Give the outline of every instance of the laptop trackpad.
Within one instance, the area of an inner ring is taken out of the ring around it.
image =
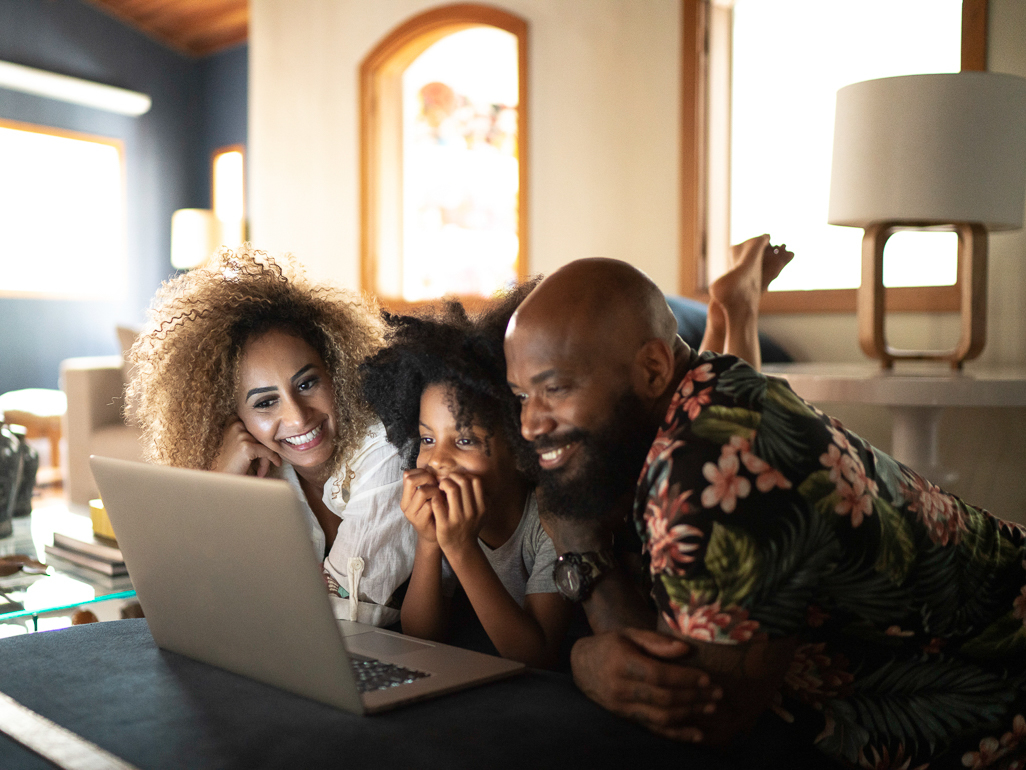
[[[410,638],[378,631],[374,631],[368,634],[364,634],[353,640],[354,645],[363,650],[371,650],[381,655],[395,656],[424,650],[436,646],[431,643]]]

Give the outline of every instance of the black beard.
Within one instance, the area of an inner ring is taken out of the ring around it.
[[[551,471],[540,470],[538,491],[540,510],[556,516],[581,521],[595,520],[605,517],[621,498],[627,495],[633,496],[644,462],[656,432],[640,398],[632,390],[626,390],[614,403],[609,419],[598,429],[592,432],[574,430],[559,437],[557,446],[579,440],[581,444],[577,451],[579,469],[570,477],[563,468]],[[534,443],[535,450],[547,448],[552,440],[540,439]]]

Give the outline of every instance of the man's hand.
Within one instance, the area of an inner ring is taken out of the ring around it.
[[[235,419],[225,430],[220,448],[213,466],[213,471],[243,475],[266,476],[272,464],[277,467],[281,466],[282,461],[279,455],[259,442],[253,435],[248,432],[240,419]]]
[[[698,742],[703,740],[703,731],[694,725],[698,719],[714,713],[723,693],[704,671],[672,662],[690,651],[689,644],[654,631],[631,628],[624,629],[583,638],[574,645],[571,656],[572,669],[575,682],[588,697],[609,711],[640,723],[657,734],[679,741]]]

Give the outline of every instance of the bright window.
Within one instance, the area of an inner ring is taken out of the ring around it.
[[[4,123],[0,125],[0,255],[0,291],[3,295],[79,299],[121,299],[126,291],[125,209],[122,152],[119,142],[22,124]]]
[[[526,23],[493,7],[467,4],[437,8],[419,15],[391,32],[361,65],[362,197],[362,286],[387,301],[412,302],[450,294],[486,296],[526,275],[525,234],[525,180],[526,108],[525,101]]]
[[[730,69],[729,220],[714,221],[713,212],[720,201],[710,200],[709,272],[714,277],[723,271],[723,246],[766,231],[796,253],[795,259],[772,286],[776,290],[840,289],[859,286],[862,229],[826,225],[836,90],[844,85],[874,78],[933,72],[958,72],[960,64],[962,0],[737,0],[733,1]],[[951,285],[955,283],[957,237],[952,233],[901,232],[887,242],[884,279],[887,286]],[[715,160],[711,160],[710,190],[715,190]]]
[[[423,52],[403,73],[403,144],[402,297],[407,300],[434,298],[448,293],[487,295],[517,279],[519,190],[517,38],[495,27],[477,27],[450,34]]]

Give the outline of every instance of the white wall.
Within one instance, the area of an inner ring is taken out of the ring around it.
[[[678,271],[680,6],[678,0],[509,0],[495,4],[526,19],[529,27],[530,213],[530,271],[546,273],[574,258],[606,255],[632,261],[668,290],[676,288]],[[294,252],[314,275],[357,288],[359,279],[358,70],[360,62],[392,28],[439,2],[426,0],[256,0],[250,6],[250,150],[252,241],[262,249]]]
[[[600,255],[626,259],[649,273],[665,291],[677,291],[678,273],[680,7],[678,0],[507,0],[497,5],[528,20],[530,53],[530,271],[546,273],[575,258]],[[413,15],[440,3],[428,0],[252,0],[250,30],[250,164],[253,243],[272,252],[291,251],[304,261],[313,275],[353,287],[359,286],[357,73],[360,61],[389,31]],[[951,490],[1006,517],[1026,521],[1026,409],[949,411],[942,426],[942,460],[962,474]],[[1026,365],[1026,231],[991,236],[988,328],[988,345],[978,364]],[[857,345],[854,314],[763,316],[763,327],[779,336],[803,361],[866,361]],[[1026,1],[990,0],[990,69],[1026,76]],[[909,347],[944,347],[957,336],[957,314],[903,314],[889,318],[888,331],[893,343]],[[828,410],[884,450],[891,448],[888,410],[827,404]]]

